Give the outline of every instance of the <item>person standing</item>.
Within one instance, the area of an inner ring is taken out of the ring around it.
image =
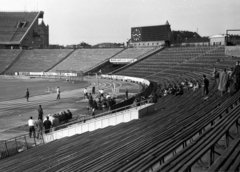
[[[43,121],[39,118],[37,122],[36,121],[37,131],[37,139],[39,139],[39,135],[42,136],[43,126]]]
[[[27,87],[26,95],[25,96],[27,100],[28,102],[29,100],[29,95],[30,97],[29,89]]]
[[[84,91],[84,98],[88,98],[88,93],[87,88],[84,88],[83,93]]]
[[[48,115],[47,118],[44,122],[43,125],[45,129],[45,134],[49,133],[50,131],[50,129],[52,125],[51,120],[50,122]]]
[[[92,94],[95,94],[95,86],[93,86],[92,89]]]
[[[212,90],[215,86],[216,85],[218,84],[219,77],[219,73],[216,68],[217,67],[214,67],[213,72],[213,81],[214,79],[212,86]]]
[[[221,95],[223,95],[227,90],[228,75],[226,71],[226,69],[224,69],[223,72],[220,73],[219,81],[218,90],[221,91]]]
[[[42,105],[39,105],[38,112],[38,119],[41,119],[43,122],[43,110],[41,106]]]
[[[235,90],[236,92],[239,91],[240,87],[240,69],[239,62],[240,61],[236,62],[236,65],[232,74],[235,78],[234,77],[235,81]]]
[[[34,128],[35,124],[35,123],[33,119],[32,120],[32,115],[28,121],[29,131],[29,137],[31,138],[33,132],[33,136],[35,139],[35,126]]]
[[[56,92],[57,90],[57,99],[60,99],[60,88],[58,86]]]
[[[203,90],[202,88],[203,93],[202,91],[203,96],[206,95],[205,99],[209,98],[208,97],[207,94],[208,96],[209,90],[208,89],[209,85],[209,81],[206,77],[206,75],[203,75]]]
[[[125,95],[127,101],[128,99],[128,89],[126,87]]]

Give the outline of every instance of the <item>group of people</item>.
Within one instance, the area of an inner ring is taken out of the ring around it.
[[[215,67],[213,71],[214,85],[217,84],[218,84],[218,89],[221,93],[221,95],[222,95],[227,92],[233,93],[239,91],[240,87],[240,62],[238,61],[237,60],[236,65],[234,68],[230,68],[230,70],[228,71],[225,69],[223,69],[220,73]]]
[[[152,92],[150,96],[146,97],[144,96],[136,95],[134,101],[132,105],[132,107],[136,107],[142,105],[140,104],[151,103],[157,103],[158,99],[158,96],[155,91],[153,92]]]
[[[91,93],[89,93],[87,99],[88,97],[88,110],[92,112],[91,115],[94,116],[95,114],[95,110],[100,110],[104,111],[111,110],[111,107],[116,104],[116,100],[115,97],[112,97],[108,94],[105,95],[103,94],[100,95],[99,98],[94,99]]]
[[[41,106],[42,105],[39,105],[38,112],[38,120],[36,121],[33,120],[32,115],[28,121],[29,131],[29,137],[32,137],[32,135],[38,139],[40,138],[38,137],[43,135],[43,129],[46,135],[48,133],[52,130],[53,131],[55,131],[57,126],[59,126],[61,122],[68,122],[68,120],[72,119],[72,113],[68,108],[67,112],[63,111],[55,114],[50,114],[46,116],[43,119],[43,110]],[[37,136],[36,134],[37,132]]]
[[[199,88],[200,88],[199,81],[197,80],[193,81],[193,80],[184,79],[186,80],[181,82],[182,83],[172,85],[170,84],[169,84],[164,88],[161,90],[161,95],[159,96],[166,96],[170,94],[177,96],[179,95],[183,95],[184,91],[184,89],[187,90],[191,89],[195,90]]]

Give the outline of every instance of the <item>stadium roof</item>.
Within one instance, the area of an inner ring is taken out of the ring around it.
[[[21,44],[22,41],[27,34],[29,30],[33,24],[38,18],[42,18],[43,16],[43,12],[41,11],[39,12],[0,12],[0,44],[10,45],[15,44]]]

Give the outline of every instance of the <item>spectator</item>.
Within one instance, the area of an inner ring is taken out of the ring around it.
[[[39,139],[39,135],[43,136],[42,135],[43,127],[43,121],[39,118],[37,122],[36,121],[37,133],[37,139]]]
[[[219,73],[216,68],[215,66],[213,70],[213,75],[212,76],[214,81],[212,87],[213,89],[215,86],[216,84],[217,86],[219,78]]]
[[[43,125],[45,129],[45,134],[49,133],[52,125],[51,121],[50,121],[48,116],[45,118],[48,118],[44,121]]]
[[[63,114],[65,118],[65,122],[68,122],[69,118],[68,113],[67,114],[64,110],[63,113]]]
[[[93,104],[93,98],[91,97],[89,97],[88,108],[89,112],[92,108]]]
[[[203,99],[207,99],[208,98],[207,94],[208,96],[209,90],[208,89],[209,85],[209,81],[206,77],[206,75],[203,75],[203,86],[202,84],[203,87],[202,92],[203,96],[206,95],[206,97]]]
[[[193,91],[196,91],[194,90],[200,88],[200,85],[197,79],[196,82],[193,87]]]
[[[230,92],[232,94],[234,92],[233,87],[234,83],[233,85],[234,81],[234,78],[232,74],[233,74],[233,68],[229,68],[231,69],[227,72],[228,76],[228,85],[227,83],[228,92]]]
[[[60,88],[58,86],[56,91],[57,93],[57,99],[60,99]]]
[[[54,117],[52,121],[52,131],[56,131],[56,128],[59,124],[59,119],[54,116],[52,117]]]
[[[92,94],[95,94],[95,86],[93,86],[92,89]]]
[[[29,89],[27,89],[25,97],[27,99],[27,103],[29,100],[29,95],[30,97]]]
[[[35,139],[35,126],[34,128],[35,124],[35,123],[33,119],[32,120],[32,115],[28,121],[29,131],[29,137],[31,138],[33,132],[33,136]]]
[[[43,122],[43,110],[41,106],[42,105],[39,105],[38,112],[38,120],[40,118]]]
[[[72,114],[70,110],[68,108],[67,112],[70,120],[71,118],[72,120]]]
[[[104,90],[102,89],[99,90],[100,95],[100,99],[102,97],[104,97]]]
[[[125,92],[126,100],[128,100],[128,91],[127,87]]]
[[[182,95],[183,95],[183,90],[182,85],[179,85],[176,92],[175,96]]]
[[[239,91],[240,87],[240,69],[239,62],[240,61],[236,62],[236,65],[233,71],[232,75],[234,75],[235,79],[235,90],[236,92]]]
[[[223,72],[220,73],[219,82],[218,89],[221,93],[222,96],[227,90],[228,75],[226,71],[226,69],[224,69]]]
[[[106,99],[112,98],[111,97],[108,93],[106,96]]]
[[[87,88],[84,88],[83,93],[84,91],[84,98],[88,98],[88,93]]]
[[[89,98],[93,99],[93,97],[91,93],[88,94],[88,99],[91,99]]]

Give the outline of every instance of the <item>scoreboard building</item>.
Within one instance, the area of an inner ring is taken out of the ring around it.
[[[139,27],[135,27],[131,28],[131,38],[132,46],[135,47],[144,47],[163,46],[170,46],[171,34],[171,29],[169,24],[168,21],[167,21],[165,25],[149,26]]]

